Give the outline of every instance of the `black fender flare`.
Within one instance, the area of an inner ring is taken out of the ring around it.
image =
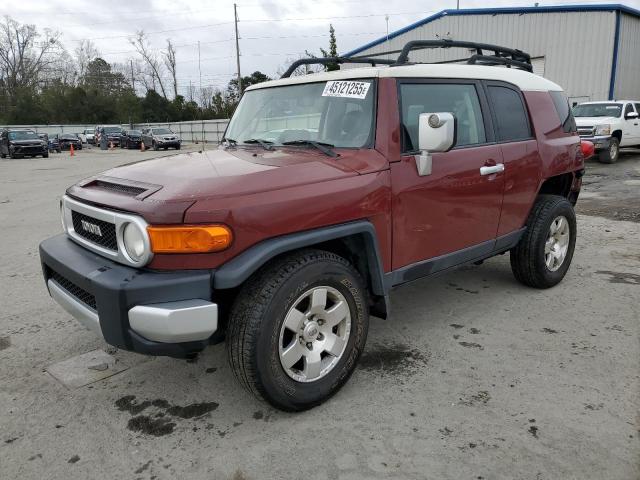
[[[362,239],[365,250],[363,258],[366,259],[371,293],[376,296],[385,297],[388,293],[384,280],[384,270],[381,258],[375,229],[369,220],[359,220],[352,222],[279,236],[265,240],[249,248],[223,265],[215,271],[213,283],[214,289],[228,289],[238,287],[261,267],[276,256],[305,247],[309,247],[333,240],[338,240],[356,236]]]

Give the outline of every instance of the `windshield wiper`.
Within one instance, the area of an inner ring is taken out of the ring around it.
[[[270,144],[273,144],[273,142],[268,140],[258,139],[249,139],[242,142],[245,144],[259,144],[266,150],[274,150],[274,147]]]
[[[222,139],[222,143],[225,144],[226,142],[226,147],[233,147],[237,145],[237,141],[233,139],[225,137],[225,138]]]
[[[310,145],[314,147],[322,152],[328,156],[335,158],[339,156],[336,152],[331,149],[336,147],[332,144],[324,142],[319,142],[311,140],[304,140],[296,140],[288,141],[281,143],[284,145]]]

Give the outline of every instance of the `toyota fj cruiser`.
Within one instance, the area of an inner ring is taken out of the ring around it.
[[[567,100],[559,86],[532,73],[528,54],[500,47],[455,42],[479,50],[466,64],[408,64],[407,56],[415,48],[453,45],[439,41],[409,43],[396,60],[330,58],[298,61],[292,69],[305,62],[370,63],[375,66],[284,78],[248,87],[230,122],[219,149],[156,159],[116,168],[71,186],[61,200],[64,233],[42,242],[39,250],[49,294],[79,321],[116,347],[146,354],[188,357],[225,338],[231,367],[242,385],[280,409],[295,411],[311,408],[333,395],[352,375],[367,338],[369,315],[385,318],[389,315],[389,291],[402,284],[509,251],[515,279],[534,288],[551,288],[563,279],[572,260],[577,233],[575,210],[586,158],[594,147],[579,140]]]

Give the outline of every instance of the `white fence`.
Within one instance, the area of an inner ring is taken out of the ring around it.
[[[223,135],[228,123],[227,119],[210,120],[179,122],[134,124],[134,129],[140,129],[146,127],[163,127],[168,128],[179,135],[184,142],[195,143],[219,143]],[[31,129],[39,133],[46,133],[50,135],[65,133],[81,133],[86,129],[94,129],[96,125],[84,124],[69,124],[65,125],[20,125],[0,126],[0,129],[6,128],[27,129]],[[130,128],[130,124],[121,124],[122,128],[126,129]]]

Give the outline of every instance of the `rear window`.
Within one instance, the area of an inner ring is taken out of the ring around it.
[[[496,121],[498,141],[503,142],[516,141],[531,138],[531,133],[527,114],[520,93],[514,89],[502,86],[490,85],[488,88],[490,100],[496,115]]]
[[[577,127],[566,96],[562,91],[551,91],[550,94],[562,125],[564,132],[569,133],[576,132]]]

